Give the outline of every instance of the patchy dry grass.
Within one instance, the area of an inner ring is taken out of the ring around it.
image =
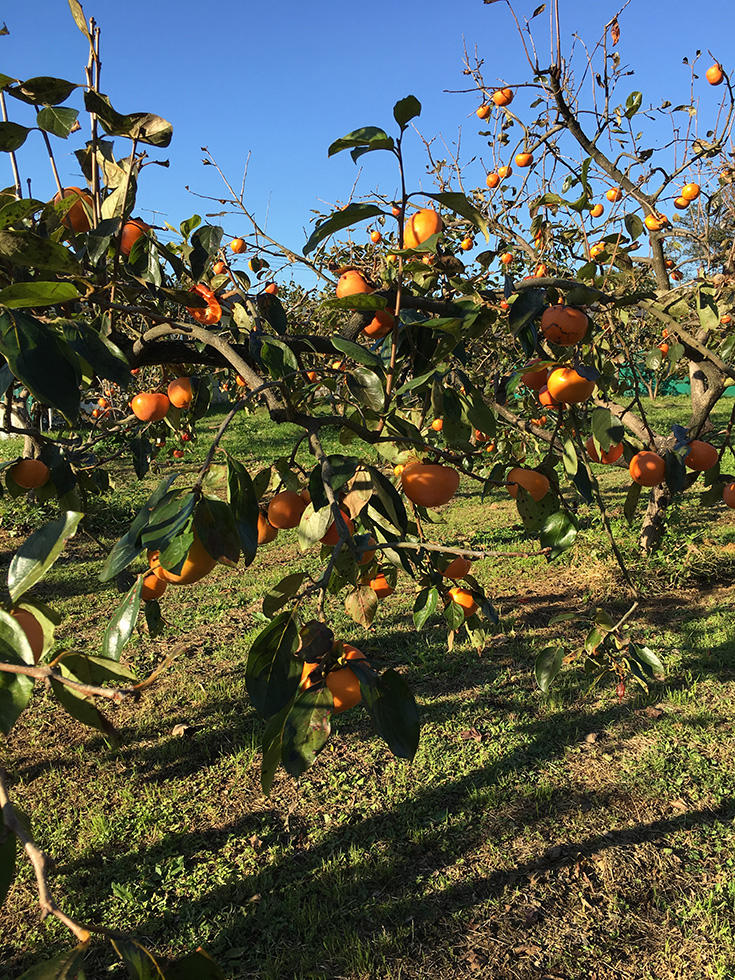
[[[421,747],[412,765],[393,760],[360,708],[337,719],[330,744],[299,784],[279,773],[270,799],[259,792],[259,738],[263,727],[246,699],[244,665],[248,644],[261,625],[260,600],[287,569],[315,567],[284,534],[242,575],[219,569],[194,588],[168,590],[162,604],[168,627],[162,639],[136,635],[125,658],[141,674],[160,662],[182,638],[188,647],[141,702],[114,711],[124,742],[119,750],[58,712],[42,691],[3,747],[17,801],[31,815],[37,836],[57,861],[53,887],[76,916],[132,932],[162,953],[205,945],[233,978],[328,978],[414,980],[473,977],[578,980],[730,978],[735,974],[735,742],[735,655],[732,576],[735,527],[730,513],[700,507],[693,491],[675,516],[675,531],[661,557],[634,561],[634,574],[650,588],[633,627],[663,658],[668,674],[647,696],[630,694],[621,705],[610,690],[589,690],[578,672],[567,670],[548,698],[531,681],[535,652],[563,629],[576,641],[580,627],[548,624],[561,611],[587,614],[598,604],[622,612],[627,602],[604,539],[586,507],[578,512],[584,530],[575,549],[551,566],[538,557],[485,559],[475,569],[501,615],[483,656],[461,643],[449,654],[439,620],[416,635],[408,623],[415,590],[407,585],[383,603],[373,630],[366,632],[335,611],[336,630],[363,648],[379,666],[398,666],[418,695],[423,723]],[[92,506],[88,535],[80,532],[38,593],[65,614],[60,641],[93,652],[118,595],[95,578],[111,541],[144,492],[120,477],[118,491]],[[55,922],[40,923],[29,873],[24,865],[1,916],[0,976],[15,977],[30,964],[71,943]],[[450,506],[436,534],[442,540],[517,551],[517,519],[512,504],[500,492],[483,504],[465,494]],[[234,454],[253,463],[284,451],[262,420],[245,419],[231,438]],[[0,549],[6,562],[19,539],[13,532],[38,518],[23,502],[3,503]],[[626,546],[636,537],[621,518],[625,473],[604,473],[615,524]],[[109,975],[105,957],[92,950],[87,976]]]

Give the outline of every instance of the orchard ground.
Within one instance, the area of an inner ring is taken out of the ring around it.
[[[122,656],[141,675],[158,664],[182,641],[186,647],[137,705],[124,705],[112,715],[126,737],[119,751],[54,708],[39,689],[6,746],[16,802],[31,815],[38,841],[56,860],[52,886],[71,915],[132,933],[158,952],[184,951],[201,944],[236,978],[588,978],[728,978],[735,975],[735,642],[731,625],[735,607],[735,517],[723,507],[702,507],[696,487],[672,510],[671,530],[658,556],[633,558],[633,572],[648,592],[633,622],[633,634],[657,652],[668,672],[645,696],[631,688],[619,704],[612,687],[591,690],[579,670],[566,668],[547,697],[534,685],[533,662],[538,649],[560,635],[582,643],[582,622],[548,622],[563,613],[591,616],[597,604],[622,614],[629,602],[599,523],[584,506],[576,545],[552,565],[540,557],[478,560],[474,568],[501,617],[483,655],[460,643],[449,653],[441,621],[417,634],[408,626],[415,592],[404,576],[368,632],[335,612],[335,633],[363,649],[379,666],[400,668],[420,701],[422,745],[412,765],[392,758],[360,707],[335,720],[338,734],[298,783],[279,770],[270,799],[260,793],[259,740],[262,726],[245,692],[245,653],[262,624],[262,596],[290,570],[318,570],[316,555],[300,556],[293,532],[281,532],[246,571],[221,568],[194,587],[169,588],[161,602],[167,629],[152,641],[141,631]],[[35,593],[66,615],[57,639],[92,654],[120,595],[96,580],[101,563],[158,476],[139,482],[121,466],[115,490],[94,501],[85,524]],[[67,932],[53,919],[40,925],[30,867],[22,862],[1,917],[0,976],[11,977],[69,943]],[[443,542],[518,552],[518,514],[502,488],[481,503],[464,483],[436,532]],[[239,417],[224,445],[253,472],[293,446],[290,430],[259,415]],[[6,497],[1,501],[0,545],[5,563],[22,539],[45,519],[39,506]],[[628,481],[626,470],[597,467],[624,553],[637,554],[621,510]],[[656,429],[688,417],[686,398],[662,398],[646,406]],[[188,446],[184,469],[196,472],[209,440]],[[724,428],[731,407],[726,400],[712,413],[715,430]],[[200,424],[201,435],[214,431],[222,416],[214,412]],[[110,975],[103,965],[92,961],[89,976]],[[9,459],[17,448],[9,441],[0,450]]]

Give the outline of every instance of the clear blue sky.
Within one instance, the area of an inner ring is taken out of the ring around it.
[[[154,211],[174,225],[192,213],[215,209],[191,196],[184,188],[219,194],[218,174],[201,164],[201,146],[207,145],[239,189],[244,159],[252,153],[245,193],[249,204],[274,236],[300,249],[311,209],[347,196],[358,171],[347,154],[328,159],[325,151],[332,140],[361,125],[391,125],[393,102],[412,92],[425,106],[419,125],[425,135],[455,140],[461,126],[464,157],[488,152],[474,114],[477,96],[444,94],[467,85],[462,75],[463,40],[485,58],[486,80],[525,81],[528,69],[508,12],[503,3],[483,4],[482,0],[375,0],[369,6],[322,0],[316,2],[219,0],[216,4],[187,0],[85,0],[84,10],[102,25],[102,89],[119,111],[155,111],[172,122],[175,136],[168,150],[152,152],[171,159],[171,169],[148,167],[143,172],[137,211],[150,221]],[[709,48],[728,67],[735,40],[732,0],[706,0],[696,5],[678,0],[634,0],[621,17],[621,56],[637,71],[628,88],[643,90],[651,101],[687,98],[688,72],[681,58]],[[2,10],[11,36],[1,38],[4,73],[22,78],[45,74],[81,81],[87,44],[73,23],[66,0],[24,0]],[[619,3],[562,0],[562,28],[566,49],[574,32],[594,41]],[[33,134],[19,155],[24,176],[32,176],[34,196],[50,199],[55,189],[38,134]],[[392,195],[397,185],[386,154],[363,157],[362,191],[378,187]],[[72,149],[82,144],[78,133],[66,143],[55,141],[64,183],[81,183]],[[420,143],[409,156],[413,186],[428,186]],[[249,233],[246,221],[232,217],[223,221],[228,234]],[[26,107],[9,98],[10,119],[28,120]],[[518,13],[529,16],[541,0],[518,0]],[[548,11],[533,21],[542,38],[548,29]],[[10,166],[5,157],[3,183],[11,184]],[[701,73],[712,60],[705,54]],[[702,97],[715,100],[711,88]]]

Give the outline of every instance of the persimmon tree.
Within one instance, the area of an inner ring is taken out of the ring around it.
[[[303,247],[285,245],[270,237],[208,149],[205,160],[223,182],[205,196],[221,210],[157,230],[135,217],[137,185],[173,136],[170,123],[149,111],[125,113],[100,89],[99,28],[70,0],[71,11],[89,49],[84,81],[0,76],[0,150],[8,154],[15,183],[0,194],[0,342],[4,432],[25,437],[23,457],[3,464],[7,493],[58,504],[60,515],[27,539],[11,562],[0,626],[0,729],[7,738],[40,682],[75,719],[117,739],[110,705],[141,696],[156,677],[141,679],[120,660],[141,616],[155,636],[167,588],[192,586],[216,566],[246,567],[282,533],[295,533],[303,553],[319,548],[320,574],[296,565],[262,600],[267,623],[247,653],[247,692],[263,719],[262,786],[268,793],[279,765],[298,778],[330,739],[332,715],[362,702],[393,754],[410,760],[419,744],[419,715],[413,695],[399,671],[381,671],[329,626],[337,603],[361,627],[369,627],[399,579],[415,582],[414,629],[444,616],[450,650],[458,634],[481,651],[498,618],[471,562],[501,553],[445,544],[436,511],[453,497],[461,481],[482,499],[510,492],[522,523],[517,552],[558,560],[578,539],[580,506],[596,514],[632,604],[620,618],[598,610],[582,649],[569,652],[561,641],[538,651],[534,674],[545,692],[566,659],[624,693],[630,682],[645,687],[663,666],[630,629],[643,589],[615,533],[598,466],[618,466],[632,475],[624,510],[648,552],[661,543],[668,504],[704,476],[703,500],[735,506],[735,481],[727,472],[732,426],[709,442],[711,412],[735,377],[729,326],[733,294],[730,255],[713,250],[693,275],[691,256],[711,247],[710,218],[731,206],[730,170],[720,170],[732,129],[733,99],[729,78],[720,65],[703,80],[693,59],[687,98],[680,106],[646,104],[617,53],[622,27],[614,17],[594,46],[563,57],[558,5],[552,10],[552,63],[540,62],[531,26],[509,7],[527,64],[521,78],[488,80],[481,57],[466,58],[464,72],[480,129],[472,160],[439,159],[419,128],[421,104],[412,94],[396,102],[389,126],[365,125],[332,142],[327,155],[389,153],[395,165],[395,187],[321,213]],[[117,460],[131,457],[139,479],[181,457],[215,396],[229,404],[193,482],[168,471],[105,560],[100,576],[124,593],[93,657],[74,650],[51,609],[33,600],[32,590],[83,518],[91,496],[105,491]],[[16,848],[24,849],[34,868],[42,912],[57,916],[79,940],[78,959],[93,933],[108,938],[136,976],[154,956],[129,940],[68,918],[51,896],[46,860],[12,801],[10,778],[0,769],[0,898],[13,879]],[[227,449],[228,428],[239,413],[257,410],[298,430],[290,452],[253,473]],[[692,413],[670,432],[654,431],[640,394],[656,374],[690,379]],[[20,150],[31,139],[43,140],[56,189],[37,198],[24,196]],[[85,187],[62,187],[52,145],[77,133],[81,107],[89,119],[90,136],[76,152]],[[423,139],[436,190],[419,192],[404,163],[404,142]],[[158,964],[166,977],[218,975],[216,966],[199,951],[185,961]],[[53,409],[59,424],[50,431],[39,424],[40,410]],[[10,119],[13,105],[30,107],[29,126]],[[688,214],[686,222],[663,214],[670,203]],[[325,449],[326,433],[339,439],[340,453]],[[650,493],[644,515],[635,515],[644,488]],[[280,281],[298,266],[300,283]]]

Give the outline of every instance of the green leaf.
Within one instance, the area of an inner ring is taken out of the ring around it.
[[[353,621],[367,629],[372,623],[378,608],[378,601],[375,591],[367,585],[358,586],[345,597],[345,611]]]
[[[0,229],[6,228],[13,224],[20,222],[36,213],[45,207],[45,203],[34,199],[25,199],[17,200],[14,196],[7,194],[0,194]]]
[[[682,492],[685,486],[686,476],[686,469],[684,463],[683,456],[679,453],[671,451],[664,452],[665,470],[665,483],[673,495]]]
[[[34,684],[33,679],[24,675],[0,672],[0,730],[7,735],[24,710],[30,698]],[[20,666],[25,665],[34,666],[34,656],[24,632],[16,619],[4,610],[0,610],[0,657],[4,662]]]
[[[67,712],[78,721],[105,734],[113,745],[118,744],[118,738],[117,731],[109,720],[104,716],[90,699],[75,692],[70,687],[55,679],[51,679],[51,687],[57,699]]]
[[[527,532],[531,534],[537,534],[543,526],[548,517],[558,511],[558,501],[553,491],[547,492],[543,498],[538,502],[534,500],[524,487],[519,486],[517,491],[516,506]]]
[[[385,401],[385,392],[381,378],[368,368],[360,366],[354,369],[346,375],[348,389],[355,399],[363,405],[376,412],[381,412]]]
[[[0,813],[0,909],[3,904],[15,876],[16,862],[16,835],[5,827],[1,811]]]
[[[539,315],[547,305],[545,290],[538,288],[529,288],[521,291],[517,298],[513,303],[509,312],[509,325],[514,336],[518,336],[522,329]],[[534,341],[535,339],[535,328],[534,330]]]
[[[281,745],[281,757],[283,766],[290,775],[298,777],[312,765],[317,755],[325,745],[331,732],[330,718],[333,708],[333,699],[330,691],[326,688],[314,686],[300,693],[286,715],[283,727]]]
[[[101,657],[117,662],[120,658],[121,652],[131,638],[138,619],[141,603],[141,592],[144,575],[140,575],[113,613],[103,635]]]
[[[155,508],[151,514],[147,526],[141,531],[140,538],[141,543],[146,549],[164,551],[168,545],[186,529],[194,510],[196,499],[194,493],[188,493],[182,500],[175,494],[165,497]]]
[[[64,139],[68,137],[78,118],[78,110],[68,107],[49,107],[44,108],[37,114],[36,121],[39,128],[56,136]]]
[[[625,215],[624,220],[625,226],[631,239],[634,241],[638,239],[643,234],[644,228],[643,222],[637,214],[630,213]]]
[[[439,594],[436,587],[428,587],[421,590],[416,598],[413,609],[413,619],[416,630],[421,630],[431,616],[435,613],[438,606],[439,598]]]
[[[88,29],[86,20],[81,3],[77,0],[68,0],[72,16],[79,30],[91,43],[92,39]]]
[[[553,560],[573,546],[578,532],[578,524],[575,518],[564,510],[559,510],[546,518],[539,532],[539,541],[542,548],[550,547],[549,560]]]
[[[269,373],[276,380],[298,370],[299,366],[293,351],[286,343],[269,335],[264,335],[262,339],[261,358]]]
[[[219,966],[201,947],[197,950],[167,964],[165,968],[165,980],[225,980],[225,974]]]
[[[0,122],[0,151],[5,152],[14,152],[22,146],[32,129],[13,122]]]
[[[198,536],[206,551],[219,562],[236,564],[240,556],[240,545],[238,529],[231,507],[223,501],[216,498],[201,497],[194,516],[194,527]]]
[[[297,530],[298,542],[301,551],[306,551],[323,538],[333,521],[331,506],[328,504],[315,511],[313,502],[310,502],[304,510]]]
[[[0,291],[0,305],[14,309],[20,308],[50,306],[75,300],[80,296],[78,289],[70,282],[46,282],[36,280],[28,282],[16,282]]]
[[[88,945],[84,943],[79,945],[73,950],[60,953],[50,959],[33,966],[19,977],[18,980],[84,980],[85,974],[83,968],[83,957]]]
[[[207,224],[198,228],[191,236],[192,249],[189,258],[193,278],[198,281],[202,276],[209,263],[219,249],[224,231],[221,226]]]
[[[403,500],[390,480],[385,477],[380,471],[373,467],[368,467],[371,477],[376,496],[372,500],[370,505],[385,516],[396,531],[401,535],[405,535],[408,527],[408,517]]]
[[[21,101],[30,104],[56,105],[65,101],[78,85],[55,77],[40,76],[31,78],[12,87],[7,88],[8,94]]]
[[[26,230],[17,231],[0,229],[0,256],[13,265],[38,271],[47,271],[73,275],[81,274],[81,270],[77,261],[70,250],[63,245]]]
[[[536,659],[534,671],[536,680],[539,687],[543,693],[547,693],[551,684],[558,674],[562,665],[564,654],[564,648],[560,645],[550,645],[541,650]]]
[[[642,92],[634,91],[627,97],[625,105],[626,105],[625,117],[629,119],[630,118],[637,113],[641,106],[642,102]]]
[[[563,444],[562,461],[565,472],[571,477],[575,476],[579,467],[579,463],[574,445],[572,439],[566,439]]]
[[[321,304],[324,308],[360,312],[370,312],[385,309],[387,304],[386,297],[379,293],[360,293],[338,298],[334,297],[326,300]]]
[[[365,152],[382,149],[389,150],[394,150],[394,139],[378,127],[369,126],[360,128],[333,142],[328,149],[329,157],[345,149],[358,148]]]
[[[252,562],[257,552],[257,527],[259,511],[258,498],[251,477],[243,465],[228,455],[227,463],[228,502],[232,512],[246,566]]]
[[[110,135],[127,137],[143,143],[160,147],[167,147],[171,141],[173,130],[171,124],[159,116],[149,113],[141,112],[124,115],[117,112],[111,105],[108,96],[88,89],[84,95],[85,108],[88,112],[95,113],[105,131]]]
[[[648,646],[640,646],[636,644],[631,644],[630,647],[631,654],[642,666],[645,672],[652,677],[656,675],[665,675],[665,670],[662,663],[653,651]]]
[[[350,666],[358,677],[364,702],[372,717],[377,733],[385,740],[394,756],[411,760],[417,751],[420,735],[420,724],[417,705],[414,696],[403,677],[391,667],[376,678],[372,670],[360,661],[350,661]]]
[[[412,119],[420,115],[422,107],[418,99],[414,95],[409,95],[396,103],[393,108],[393,114],[396,121],[401,129],[405,129],[408,122]]]
[[[467,405],[466,414],[472,426],[490,438],[494,437],[496,432],[496,418],[494,412],[485,401],[481,393],[474,387],[465,385]]]
[[[134,519],[129,529],[115,544],[104,564],[99,576],[101,582],[109,581],[130,564],[140,553],[143,549],[140,539],[141,532],[147,525],[159,502],[169,494],[170,487],[176,478],[176,474],[172,474],[161,481],[156,489],[140,510]]]
[[[130,980],[167,980],[162,966],[148,949],[136,940],[121,936],[110,940],[125,964]]]
[[[603,451],[607,452],[611,447],[620,443],[624,436],[624,425],[606,408],[596,408],[592,411],[591,420],[592,432],[593,436]]]
[[[306,572],[297,572],[289,575],[280,580],[265,596],[263,600],[262,610],[264,615],[271,619],[297,592],[308,576]]]
[[[260,715],[267,718],[279,712],[295,695],[300,681],[302,665],[293,655],[299,642],[297,622],[291,613],[283,612],[264,628],[255,639],[249,651],[246,668],[246,687],[252,703]]]
[[[422,196],[432,199],[470,221],[477,229],[481,231],[487,241],[489,241],[489,230],[487,222],[483,215],[463,194],[455,192],[427,193],[422,192]]]
[[[43,577],[59,556],[67,540],[75,534],[78,525],[83,515],[79,512],[69,511],[59,518],[45,525],[30,536],[19,548],[11,561],[8,573],[8,588],[14,604],[22,595]]]
[[[80,681],[87,684],[100,685],[108,681],[127,684],[134,683],[136,679],[134,674],[125,667],[112,660],[80,653],[65,654],[60,662],[64,670]]]
[[[72,350],[88,364],[98,378],[110,380],[124,388],[128,386],[132,379],[128,362],[124,354],[113,342],[103,335],[93,326],[80,320],[55,321],[63,330],[64,338]]]
[[[382,361],[377,355],[358,344],[337,335],[330,338],[333,347],[337,351],[346,355],[356,362],[370,368],[382,370]]]
[[[78,365],[76,356],[52,327],[23,312],[7,310],[0,315],[0,351],[5,357],[14,376],[24,383],[41,403],[57,408],[70,422],[77,417],[80,397]]]
[[[384,213],[378,206],[366,204],[354,203],[335,212],[318,222],[304,247],[304,255],[307,255],[315,249],[317,245],[336,232],[359,222],[375,217]]]

